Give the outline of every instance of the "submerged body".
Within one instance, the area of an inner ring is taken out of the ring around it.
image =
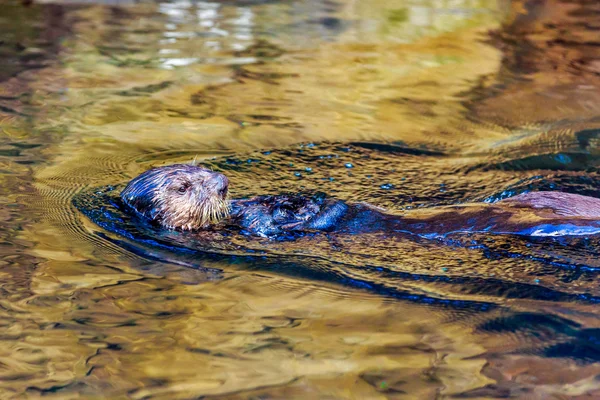
[[[553,236],[584,235],[600,233],[600,199],[558,192],[536,192],[519,195],[496,203],[476,203],[453,206],[447,206],[410,211],[402,215],[390,214],[369,205],[358,203],[351,204],[329,198],[280,195],[276,196],[264,196],[253,199],[232,202],[232,216],[233,222],[252,234],[263,236],[273,236],[291,231],[308,231],[313,230],[342,232],[351,234],[377,232],[398,232],[414,234],[425,237],[437,237],[459,232],[482,232],[536,236]],[[296,212],[300,208],[314,208],[314,213]]]
[[[123,201],[138,214],[167,228],[187,230],[200,230],[219,222],[237,226],[246,234],[269,237],[287,234],[314,231],[340,232],[352,234],[375,232],[384,232],[392,234],[396,232],[409,233],[427,237],[435,237],[457,232],[482,232],[539,236],[586,235],[600,233],[600,199],[580,195],[557,192],[534,192],[520,195],[494,203],[479,203],[414,210],[401,215],[391,214],[377,208],[361,203],[348,203],[321,195],[308,196],[294,195],[259,196],[251,199],[227,200],[229,183],[224,175],[196,166],[181,164],[157,168],[147,171],[131,181],[121,194]]]

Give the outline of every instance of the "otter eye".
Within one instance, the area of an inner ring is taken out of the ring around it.
[[[189,188],[189,184],[182,184],[177,190],[178,193],[181,194],[185,194],[188,188]]]

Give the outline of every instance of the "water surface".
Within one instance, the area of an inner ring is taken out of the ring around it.
[[[68,2],[4,3],[0,13],[0,116],[1,272],[0,390],[3,398],[41,397],[70,398],[392,398],[405,399],[456,398],[591,399],[599,397],[598,238],[528,240],[502,236],[390,241],[380,237],[363,237],[337,243],[321,236],[282,243],[248,239],[237,251],[188,255],[127,242],[92,222],[71,205],[74,196],[104,185],[119,185],[151,166],[196,160],[230,175],[232,196],[318,190],[351,201],[365,201],[399,213],[414,208],[494,200],[529,190],[551,189],[598,196],[598,158],[600,62],[598,7],[594,1],[360,1],[172,1],[150,2]]]

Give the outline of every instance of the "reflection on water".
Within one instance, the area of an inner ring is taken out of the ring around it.
[[[6,2],[0,15],[0,105],[1,282],[0,397],[219,398],[597,398],[599,368],[596,239],[540,240],[488,237],[390,241],[383,238],[303,238],[295,242],[224,241],[225,255],[174,252],[122,239],[82,216],[72,205],[73,196],[103,185],[119,185],[148,167],[196,158],[228,173],[234,196],[318,189],[348,200],[362,200],[395,210],[498,199],[524,190],[555,189],[598,196],[599,71],[598,6],[594,1],[399,0],[289,1],[247,0],[202,1]]]

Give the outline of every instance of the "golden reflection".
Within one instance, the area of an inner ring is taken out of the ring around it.
[[[19,17],[20,5],[12,4],[0,19],[13,50],[0,49],[14,64],[0,75],[2,220],[1,286],[0,397],[111,398],[195,398],[205,396],[228,398],[424,398],[466,396],[483,399],[515,392],[545,398],[598,393],[597,365],[529,354],[548,344],[529,332],[499,333],[485,323],[520,313],[545,313],[565,336],[597,325],[594,306],[522,299],[493,296],[496,308],[480,312],[444,306],[429,306],[322,281],[293,276],[294,271],[267,272],[248,265],[203,260],[196,270],[183,262],[133,254],[79,214],[70,203],[76,191],[123,182],[149,165],[227,155],[306,142],[387,141],[470,156],[434,165],[424,162],[411,173],[423,180],[422,169],[446,170],[486,161],[493,166],[527,155],[574,148],[573,130],[587,128],[597,113],[597,62],[589,42],[595,40],[576,18],[589,22],[576,3],[472,1],[209,1],[134,2],[64,6],[72,2],[44,0]],[[400,271],[438,276],[452,255],[480,263],[478,274],[492,281],[499,272],[516,281],[527,278],[530,266],[520,259],[492,260],[463,248],[446,251],[435,245],[411,242],[400,245],[379,240],[364,245],[406,251]],[[411,279],[391,283],[404,291],[447,299],[486,300],[466,286]],[[544,271],[539,287],[583,295],[588,286],[570,282],[571,275]],[[480,191],[497,182],[512,184],[533,174],[517,170],[507,182],[497,169],[483,171],[469,183]],[[304,251],[331,243],[299,241],[282,250]],[[238,187],[273,188],[273,181],[246,178]],[[475,277],[473,272],[457,266],[447,277]],[[573,34],[566,39],[548,24],[564,24]],[[347,271],[347,279],[370,279],[366,271]],[[362,260],[362,254],[348,252],[346,261]],[[347,197],[358,192],[355,186],[340,190]],[[447,179],[450,186],[464,179],[464,174]],[[32,20],[42,29],[28,29]]]
[[[283,395],[288,392],[297,397],[308,396],[312,393],[329,393],[336,397],[354,393],[366,397],[383,395],[391,389],[380,384],[388,380],[395,390],[410,389],[425,396],[439,390],[449,393],[469,390],[491,382],[479,374],[485,360],[469,360],[483,350],[459,338],[466,336],[463,328],[440,323],[441,314],[429,311],[424,315],[422,307],[394,303],[374,296],[261,273],[239,272],[228,273],[227,279],[199,285],[180,285],[166,279],[146,279],[117,284],[100,284],[78,289],[74,299],[54,308],[64,313],[53,317],[62,321],[62,329],[74,330],[90,349],[98,349],[88,358],[86,375],[78,378],[79,385],[91,391],[100,390],[107,395],[132,390],[132,397],[186,398],[199,396],[257,391]],[[440,380],[434,387],[416,383],[424,373]],[[473,377],[460,383],[452,379],[457,372]],[[53,269],[50,263],[43,268],[44,273],[62,273],[63,268]],[[65,291],[50,287],[56,296]],[[44,291],[44,283],[38,282],[38,290]],[[75,309],[66,305],[75,301]],[[80,275],[80,280],[87,280],[87,275]]]

